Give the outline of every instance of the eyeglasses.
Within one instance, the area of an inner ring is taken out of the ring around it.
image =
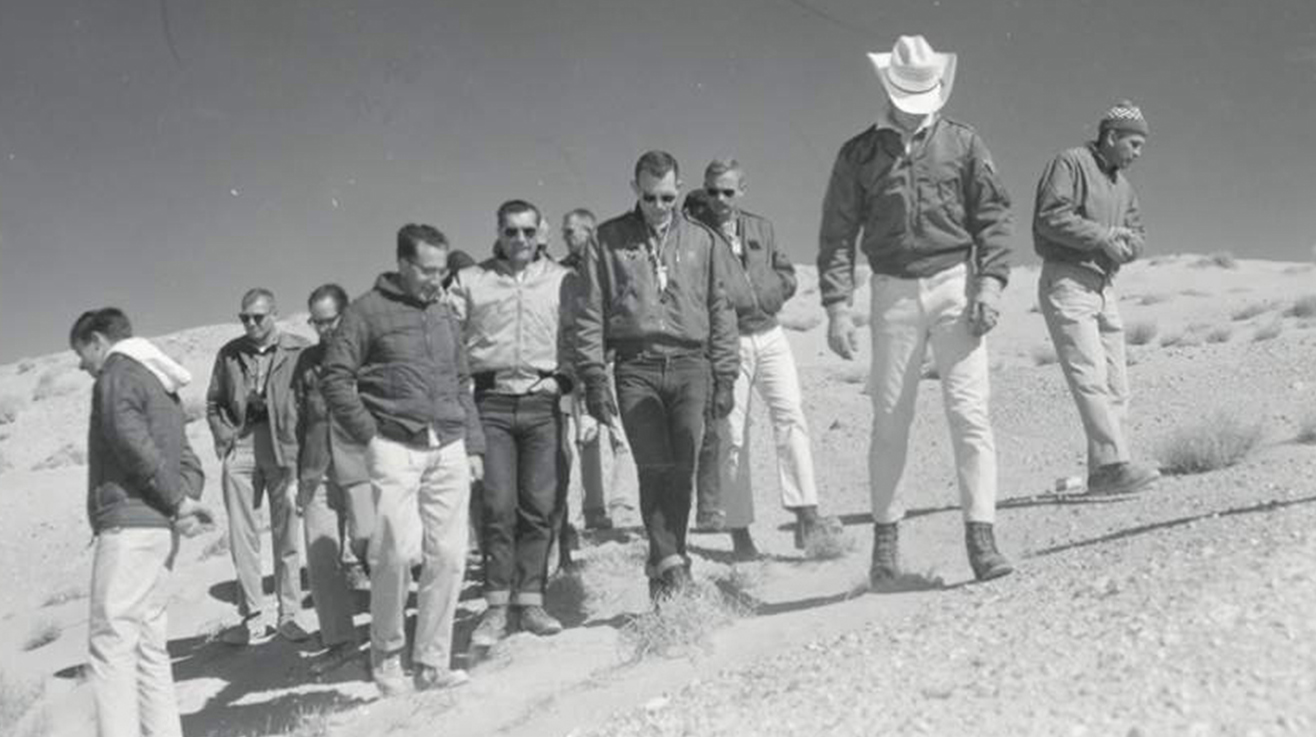
[[[536,236],[538,232],[538,228],[526,227],[522,228],[508,227],[501,231],[506,238],[515,238],[518,234],[526,238],[532,238]]]
[[[642,200],[646,203],[652,204],[660,199],[665,204],[671,204],[677,199],[677,195],[673,194],[665,194],[659,195],[650,193],[646,193],[641,196]]]
[[[244,325],[247,324],[260,325],[270,316],[266,313],[239,313],[238,318]]]
[[[339,318],[336,315],[335,317],[318,319],[313,317],[307,319],[307,323],[315,327],[326,327],[331,326],[337,322]]]
[[[722,189],[714,187],[705,187],[705,191],[711,196],[718,197],[718,196],[729,199],[733,198],[739,193],[734,189]]]

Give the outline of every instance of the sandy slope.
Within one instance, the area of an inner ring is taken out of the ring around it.
[[[1316,293],[1316,271],[1297,265],[1242,261],[1236,269],[1197,266],[1198,257],[1182,256],[1133,267],[1120,280],[1127,323],[1156,322],[1157,338],[1132,350],[1135,403],[1132,430],[1144,457],[1172,430],[1222,408],[1264,423],[1269,445],[1239,468],[1169,481],[1137,499],[1105,504],[1002,503],[999,528],[1003,547],[1020,562],[1020,574],[987,586],[968,586],[950,455],[936,382],[923,384],[905,495],[914,516],[906,526],[905,563],[952,588],[852,598],[847,594],[863,579],[869,549],[865,476],[868,406],[862,392],[866,363],[844,363],[827,353],[811,268],[803,270],[802,294],[787,307],[786,322],[811,329],[790,333],[806,390],[825,507],[844,516],[855,549],[840,561],[806,562],[791,548],[772,478],[772,449],[760,430],[753,452],[759,517],[755,532],[769,559],[740,568],[759,613],[718,632],[705,653],[626,665],[617,627],[646,604],[633,534],[591,546],[582,578],[555,582],[551,605],[575,627],[547,642],[518,634],[476,665],[474,683],[459,692],[376,703],[363,671],[347,668],[330,683],[309,683],[302,653],[277,642],[237,652],[204,641],[231,613],[228,557],[202,555],[216,535],[184,544],[171,618],[179,689],[188,734],[275,734],[328,707],[344,711],[307,722],[306,733],[423,734],[442,724],[444,734],[868,734],[882,732],[1015,734],[1310,733],[1316,729],[1316,665],[1309,613],[1316,602],[1314,448],[1288,443],[1303,412],[1316,411],[1316,321],[1280,314],[1297,297]],[[4,671],[12,677],[43,680],[51,733],[86,734],[90,710],[87,689],[71,677],[85,657],[88,535],[83,517],[85,417],[89,385],[67,353],[0,367],[0,395],[25,406],[0,432],[0,484],[8,508],[0,520]],[[1005,318],[992,338],[994,407],[1004,499],[1031,497],[1060,476],[1082,473],[1081,431],[1056,365],[1034,365],[1048,340],[1035,304],[1036,269],[1019,269],[1006,295]],[[198,378],[184,398],[198,401],[217,346],[238,329],[216,325],[160,339]],[[695,537],[699,578],[728,574],[723,536]],[[218,503],[218,474],[203,421],[188,432],[208,466],[208,498]],[[1205,336],[1210,326],[1231,326],[1227,342],[1161,346],[1164,336]],[[32,630],[48,620],[63,631],[57,641],[29,652],[20,649]],[[458,640],[466,638],[479,602],[464,605]],[[1265,305],[1260,315],[1234,321],[1240,307]],[[1254,343],[1253,335],[1276,323],[1280,336]],[[60,605],[40,606],[56,591],[75,598]],[[53,470],[31,470],[53,456]]]

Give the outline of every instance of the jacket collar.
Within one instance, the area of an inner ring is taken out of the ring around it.
[[[1118,178],[1119,172],[1117,168],[1110,164],[1100,152],[1097,142],[1092,141],[1087,143],[1087,147],[1099,169],[1110,179],[1113,181]]]
[[[375,285],[375,289],[390,299],[423,309],[439,301],[438,295],[432,300],[427,302],[406,293],[402,288],[400,274],[396,272],[385,272],[378,276]]]

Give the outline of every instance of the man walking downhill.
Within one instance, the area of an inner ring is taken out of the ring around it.
[[[598,423],[606,425],[616,412],[606,380],[606,353],[615,351],[615,382],[620,413],[638,470],[641,513],[649,539],[648,574],[651,598],[657,603],[691,583],[686,543],[696,460],[708,407],[715,419],[725,418],[732,409],[738,366],[738,343],[734,312],[725,294],[722,259],[714,258],[715,236],[704,226],[685,217],[676,206],[681,184],[676,160],[667,152],[649,151],[635,164],[632,188],[638,199],[635,209],[602,224],[586,253],[583,281],[584,294],[577,317],[578,372],[585,382],[587,407]]]
[[[1134,189],[1123,172],[1140,156],[1150,130],[1139,108],[1125,100],[1112,107],[1100,121],[1096,141],[1060,153],[1045,169],[1037,187],[1033,232],[1035,250],[1044,259],[1039,282],[1039,304],[1087,436],[1089,494],[1121,494],[1139,491],[1159,479],[1157,469],[1130,462],[1130,448],[1124,428],[1130,402],[1123,327],[1114,282],[1121,266],[1140,257],[1145,247],[1145,234]]]
[[[321,340],[301,353],[294,375],[293,386],[298,418],[297,435],[299,449],[297,506],[303,517],[309,581],[325,654],[310,667],[317,675],[341,666],[356,656],[359,642],[353,624],[354,604],[352,571],[360,570],[359,576],[365,576],[361,562],[367,559],[369,539],[374,525],[373,493],[365,463],[364,448],[351,440],[330,414],[321,389],[322,364],[327,345],[337,328],[348,299],[341,285],[327,284],[316,288],[308,299],[309,321]]]
[[[384,696],[398,695],[408,689],[401,662],[405,646],[404,609],[409,591],[411,556],[417,534],[422,537],[422,568],[417,595],[417,612],[412,657],[416,690],[457,686],[469,680],[465,671],[451,669],[453,624],[466,562],[470,483],[482,475],[483,436],[471,393],[471,381],[458,325],[448,305],[440,297],[449,249],[447,238],[431,225],[406,225],[397,233],[397,271],[380,274],[373,289],[349,305],[326,351],[321,386],[333,417],[356,443],[366,446],[366,461],[376,500],[376,523],[370,544],[371,608],[371,656],[373,679]]]
[[[462,328],[485,438],[485,469],[480,502],[482,510],[481,545],[484,562],[486,610],[471,639],[475,647],[491,647],[513,626],[539,636],[559,633],[563,625],[543,608],[549,549],[560,519],[558,467],[563,419],[559,407],[560,398],[571,389],[564,342],[573,304],[574,274],[536,247],[541,215],[533,205],[520,199],[502,203],[497,212],[498,243],[494,257],[463,271],[453,287],[451,302]]]
[[[996,549],[993,530],[997,492],[997,460],[989,414],[989,371],[985,335],[997,323],[999,296],[1008,279],[1009,200],[984,143],[972,128],[938,114],[954,86],[956,55],[935,52],[922,36],[901,36],[891,53],[869,54],[889,99],[876,124],[842,145],[824,198],[818,264],[822,301],[829,315],[829,347],[847,361],[857,354],[856,330],[849,312],[853,294],[856,238],[873,269],[870,324],[873,352],[869,385],[874,414],[868,466],[875,524],[870,581],[877,588],[898,578],[898,523],[905,514],[897,494],[905,467],[922,360],[930,345],[939,373],[955,458],[970,563],[977,580],[987,580],[1010,574],[1013,566]]]
[[[201,465],[185,436],[186,419],[177,392],[192,379],[187,371],[146,340],[133,337],[130,322],[123,312],[113,307],[85,312],[73,323],[69,343],[80,359],[80,367],[94,378],[88,438],[88,515],[95,539],[89,618],[89,677],[96,706],[97,734],[101,737],[182,737],[181,725],[174,691],[167,627],[168,583],[178,551],[179,534],[194,536],[213,524],[213,512],[200,502],[204,481]]]
[[[739,334],[739,375],[735,384],[735,404],[726,422],[715,422],[705,431],[697,475],[699,519],[712,527],[723,526],[731,532],[734,556],[747,561],[759,555],[748,527],[753,522],[753,496],[749,458],[749,436],[752,390],[756,390],[767,404],[776,446],[777,469],[782,505],[796,515],[794,543],[800,550],[837,534],[839,521],[820,517],[808,428],[793,353],[775,315],[796,291],[795,267],[777,245],[771,221],[738,207],[745,190],[744,170],[734,158],[710,161],[704,173],[704,187],[686,196],[687,211],[719,235],[725,245],[717,250],[727,261],[726,292],[736,311]]]
[[[276,323],[277,311],[274,295],[267,289],[253,288],[243,296],[239,315],[245,334],[225,344],[217,355],[207,394],[207,417],[222,468],[224,502],[228,518],[230,549],[238,584],[238,610],[243,621],[221,633],[222,642],[242,646],[267,635],[268,624],[262,616],[264,594],[260,554],[260,530],[257,513],[263,498],[268,501],[277,606],[277,635],[299,643],[310,637],[295,619],[301,605],[300,560],[296,539],[297,527],[292,486],[297,466],[296,411],[291,382],[299,354],[309,343],[303,338],[280,331]]]

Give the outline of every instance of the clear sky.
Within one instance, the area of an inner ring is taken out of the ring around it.
[[[240,292],[258,283],[276,291],[285,313],[299,310],[309,289],[335,279],[357,294],[391,264],[395,230],[407,221],[430,222],[474,255],[486,253],[494,235],[493,211],[505,198],[530,198],[557,220],[564,210],[584,204],[607,218],[633,205],[628,183],[634,159],[646,148],[667,148],[679,158],[690,186],[712,156],[735,155],[748,168],[748,207],[775,220],[779,237],[796,261],[813,262],[823,189],[837,148],[871,122],[883,97],[864,52],[888,51],[901,33],[923,33],[937,49],[960,53],[959,74],[946,114],[975,126],[984,137],[1015,201],[1018,258],[1031,260],[1029,225],[1035,179],[1050,155],[1089,138],[1102,111],[1123,96],[1142,106],[1154,130],[1145,155],[1133,170],[1155,253],[1233,251],[1236,255],[1307,261],[1316,242],[1316,3],[1311,0],[687,0],[471,1],[260,0],[0,0],[0,362],[63,348],[72,319],[84,308],[113,303],[127,309],[143,335],[235,319]]]

